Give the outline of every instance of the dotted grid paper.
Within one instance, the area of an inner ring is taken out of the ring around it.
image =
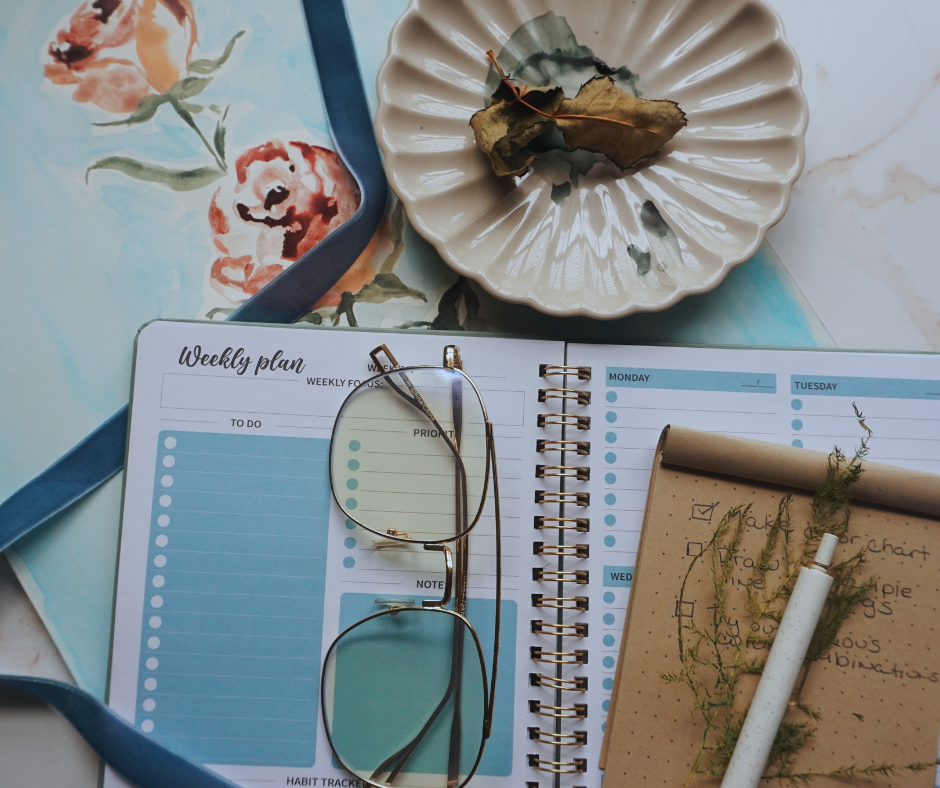
[[[162,431],[159,436],[139,673],[140,729],[172,749],[205,762],[250,765],[312,766],[316,747],[327,529],[330,494],[327,472],[328,440],[178,431]]]

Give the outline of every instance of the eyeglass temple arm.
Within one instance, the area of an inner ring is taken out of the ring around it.
[[[423,600],[421,606],[431,608],[438,608],[446,606],[450,601],[453,587],[454,565],[452,552],[446,545],[440,544],[423,544],[424,550],[429,551],[442,552],[444,556],[445,566],[445,583],[443,597],[439,600]]]
[[[424,414],[435,427],[457,462],[461,473],[466,476],[463,461],[457,448],[449,437],[437,418],[411,382],[408,376],[402,370],[399,374],[411,392],[410,396],[401,389],[390,377],[386,378],[389,385],[396,393]],[[384,343],[371,351],[370,355],[378,369],[389,372],[402,368],[400,364]],[[380,357],[379,353],[384,353],[389,363],[383,362]]]
[[[500,636],[501,604],[501,520],[496,450],[492,422],[486,421],[485,427],[492,471],[496,549],[496,594],[494,642],[488,705],[484,715],[484,739],[489,738],[491,732],[495,699]]]
[[[371,350],[369,354],[376,366],[376,371],[380,373],[386,371],[401,367],[401,365],[394,356],[386,345],[383,344]],[[388,361],[384,361],[380,358],[380,354],[384,354]]]

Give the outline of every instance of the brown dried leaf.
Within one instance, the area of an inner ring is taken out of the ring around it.
[[[518,86],[520,97],[516,99],[510,90],[502,83],[493,97],[494,103],[489,107],[474,114],[470,121],[478,147],[489,156],[493,168],[497,175],[521,175],[526,172],[535,154],[521,149],[549,128],[554,121],[546,116],[555,112],[565,100],[563,90],[558,87],[535,88],[527,86]]]
[[[555,120],[569,148],[579,148],[604,154],[622,169],[630,167],[640,160],[653,155],[683,127],[687,125],[686,115],[674,101],[639,99],[617,87],[610,77],[597,77],[585,82],[574,99],[565,99],[554,114]]]

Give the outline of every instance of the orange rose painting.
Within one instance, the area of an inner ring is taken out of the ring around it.
[[[65,20],[48,45],[43,74],[56,85],[76,85],[72,98],[79,102],[90,102],[111,113],[134,112],[143,96],[165,94],[179,79],[189,62],[197,37],[193,8],[188,0],[86,0]]]
[[[357,185],[336,153],[326,148],[295,140],[285,143],[275,139],[249,149],[237,159],[233,171],[212,196],[207,215],[218,256],[210,266],[207,287],[225,300],[209,299],[219,304],[212,314],[224,314],[250,297],[355,213],[361,201]],[[389,259],[393,264],[401,245],[400,233],[385,216],[366,249],[349,270],[313,308],[340,307],[344,293],[360,296],[357,300],[375,301],[380,289],[374,285],[378,273],[386,298],[407,296],[424,300],[424,295],[390,279]],[[392,214],[400,221],[400,209]],[[393,296],[389,284],[398,291]]]
[[[193,58],[198,45],[196,11],[191,0],[86,0],[60,21],[41,54],[43,75],[58,90],[70,89],[71,100],[125,117],[97,122],[95,126],[136,126],[151,122],[166,104],[212,158],[205,166],[182,169],[123,155],[110,155],[93,162],[86,171],[110,170],[180,192],[193,191],[221,181],[208,201],[207,226],[216,257],[208,264],[203,291],[205,305],[199,316],[224,316],[253,295],[354,214],[360,203],[359,189],[337,154],[305,139],[310,135],[291,135],[286,143],[272,138],[241,153],[231,169],[226,161],[226,121],[229,111],[222,100],[199,101],[246,31],[238,31],[214,58]],[[306,318],[312,322],[322,322],[321,309],[330,309],[334,325],[344,314],[350,324],[355,324],[354,303],[381,303],[394,298],[427,299],[423,293],[405,286],[391,270],[402,250],[402,213],[400,204],[381,223],[366,250]]]
[[[210,285],[234,304],[256,292],[296,259],[355,213],[360,201],[358,188],[337,155],[330,150],[295,141],[286,144],[273,140],[248,150],[236,161],[234,177],[216,191],[209,205],[209,220],[213,233],[213,243],[222,254],[212,265]]]

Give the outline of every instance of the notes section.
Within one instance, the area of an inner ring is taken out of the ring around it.
[[[163,430],[159,438],[151,520],[135,725],[163,744],[201,763],[310,767],[315,759],[329,501],[328,440]]]

